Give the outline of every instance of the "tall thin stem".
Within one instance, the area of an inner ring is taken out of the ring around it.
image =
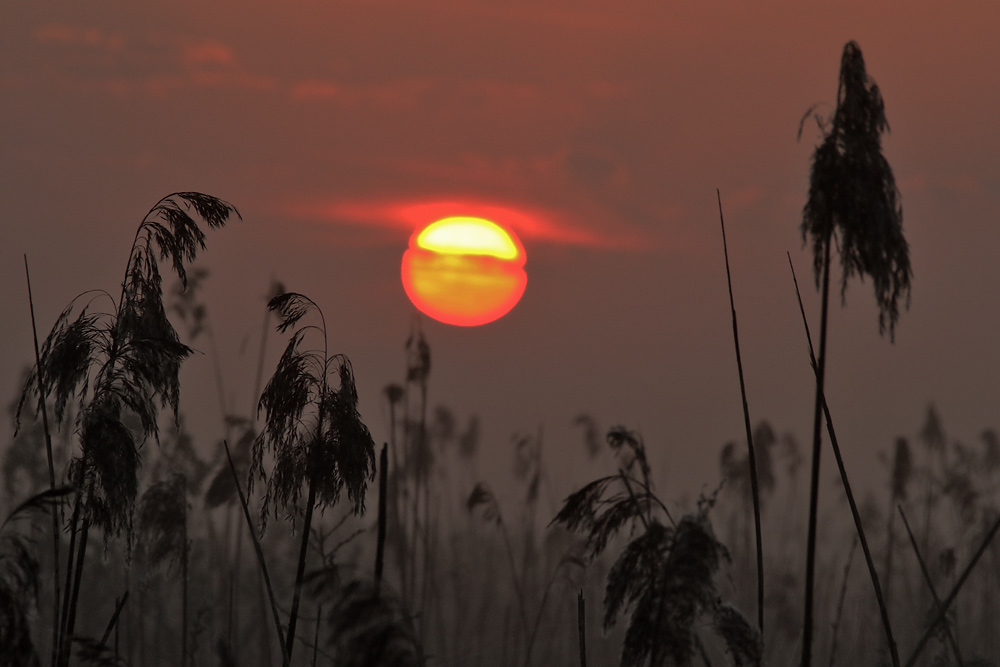
[[[75,572],[72,589],[72,596],[70,600],[69,613],[63,638],[63,649],[62,660],[64,667],[69,666],[70,652],[73,634],[75,627],[76,614],[88,540],[89,526],[89,520],[85,515],[81,529],[77,556],[75,564]]]
[[[427,428],[427,385],[426,378],[420,384],[421,396],[420,436],[423,477],[423,509],[424,515],[422,524],[423,540],[423,550],[422,575],[420,599],[420,608],[422,615],[422,620],[420,627],[420,639],[422,645],[428,624],[422,621],[426,611],[428,587],[432,557],[431,538],[431,523],[430,484],[429,446]]]
[[[258,402],[260,395],[260,389],[263,379],[264,364],[265,360],[271,313],[270,309],[265,309],[261,342],[258,354],[257,366],[255,375],[254,390],[252,396],[254,402],[250,410],[251,423],[258,410]]]
[[[511,573],[511,577],[514,589],[518,602],[518,614],[525,637],[526,643],[531,634],[530,628],[528,626],[526,602],[520,579],[517,572],[513,549],[505,524],[498,513],[498,523],[504,543],[505,550]],[[530,660],[529,648],[530,647],[526,646],[526,660]]]
[[[182,570],[182,654],[181,667],[187,667],[188,663],[188,579],[189,557],[188,526],[186,485],[186,478],[182,478],[181,489],[183,508],[183,533]]]
[[[303,530],[297,567],[292,607],[291,607],[286,640],[286,654],[290,660],[292,655],[305,568],[305,564],[308,548],[313,510],[316,503],[316,494],[315,473],[310,470],[307,503],[305,510]],[[323,313],[315,303],[307,299],[317,311],[322,322],[323,342],[323,358],[329,364],[328,341],[326,334],[327,330]],[[316,432],[316,442],[314,446],[319,446],[322,440],[324,416],[321,402]],[[328,393],[328,386],[325,364],[319,396],[324,398]]]
[[[971,572],[1000,528],[1000,518],[994,524],[985,539],[951,591],[942,604],[938,606],[935,616],[931,623],[927,624],[925,631],[909,659],[905,662],[905,667],[913,667],[927,642],[936,631],[937,625],[943,621],[949,607],[965,583]]]
[[[822,395],[822,406],[832,447],[842,482],[865,558],[880,612],[882,622],[894,667],[899,667],[898,649],[893,634],[889,617],[887,604],[884,598],[859,511],[852,491],[825,395]],[[789,253],[788,256],[807,339],[812,367],[818,376],[818,363],[813,351],[811,337],[794,270]]]
[[[62,667],[63,639],[65,632],[71,589],[73,565],[73,560],[76,544],[80,500],[78,496],[74,504],[74,510],[70,522],[70,539],[65,579],[65,585],[63,589],[63,598],[59,620],[58,647],[56,653],[56,667]]]
[[[844,608],[849,574],[855,551],[858,544],[858,540],[854,539],[850,548],[843,573],[843,578],[836,611],[832,627],[828,667],[834,667],[838,644],[837,639]]]
[[[255,532],[252,519],[249,512],[249,507],[240,485],[239,479],[227,444],[224,440],[224,446],[231,473],[237,490],[238,495],[254,548],[258,563],[258,570],[264,582],[269,599],[272,615],[276,630],[282,655],[282,661],[283,667],[290,667],[289,656],[285,648],[285,644],[281,641],[282,635],[281,625],[275,598],[262,548]]]
[[[295,635],[306,559],[313,509],[316,499],[315,484],[310,476],[309,488],[299,555],[296,574],[295,585],[286,638],[286,655],[291,658]]]
[[[63,613],[61,622],[60,643],[58,666],[65,667],[69,665],[73,634],[75,627],[76,613],[86,551],[90,523],[86,513],[86,507],[89,500],[89,487],[85,487],[85,471],[87,464],[87,454],[84,450],[78,474],[77,486],[81,490],[78,494],[71,523],[71,538],[67,563],[66,584]],[[82,518],[82,525],[78,529],[78,523]]]
[[[117,630],[120,617],[129,595],[127,588],[123,596],[116,596],[115,610],[107,625],[104,633],[100,641],[100,646],[106,646],[113,630],[116,634],[116,651],[117,649]]]
[[[318,656],[318,646],[320,630],[320,625],[322,617],[322,605],[320,604],[317,608],[317,614],[314,635],[313,648],[312,663],[312,667],[316,667]]]
[[[891,603],[893,568],[894,530],[894,521],[895,513],[892,512],[892,507],[896,502],[896,495],[893,490],[891,497],[889,508],[889,516],[887,530],[887,543],[885,559],[885,597],[887,608]]]
[[[36,323],[27,257],[25,253],[24,261],[32,328],[39,398],[46,449],[50,489],[55,489],[55,480],[53,452],[47,414],[47,387],[43,378],[41,364]],[[61,506],[53,504],[51,513],[53,537],[53,574],[54,596],[53,600],[51,664],[55,667],[58,656],[60,617],[60,587],[59,580],[60,576],[59,565],[60,556],[59,539],[59,515]]]
[[[375,581],[376,591],[380,593],[384,564],[384,551],[386,535],[387,489],[387,471],[388,465],[387,444],[384,445],[380,455],[378,520],[377,535],[377,546],[375,566]]]
[[[824,398],[824,390],[829,291],[829,272],[831,239],[828,235],[824,243],[820,343],[818,359],[816,367],[816,393],[814,411],[813,440],[811,472],[809,516],[807,544],[802,666],[811,667],[813,627],[815,560],[821,444],[822,409]]]
[[[762,642],[764,631],[764,582],[761,521],[759,486],[754,445],[740,352],[737,319],[734,302],[720,193],[717,188],[717,196],[723,240],[727,279],[732,318],[733,331],[747,441],[755,526],[757,569],[758,612],[758,626]]]
[[[926,583],[931,594],[936,608],[940,608],[942,604],[920,551],[917,546],[916,541],[905,514],[901,506],[897,505],[898,510],[903,522]],[[944,626],[945,633],[954,653],[959,667],[964,667],[964,663],[959,646],[952,632],[950,624],[945,621]]]

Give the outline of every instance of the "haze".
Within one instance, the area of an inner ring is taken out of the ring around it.
[[[22,255],[29,257],[39,328],[44,336],[65,304],[83,289],[118,287],[137,223],[158,198],[180,189],[205,192],[235,203],[245,220],[210,236],[200,263],[212,271],[204,294],[219,350],[228,404],[248,413],[266,292],[273,277],[319,302],[326,314],[333,347],[354,361],[363,413],[377,441],[387,438],[388,412],[381,389],[404,378],[404,346],[415,315],[399,281],[399,262],[419,213],[461,202],[513,211],[528,257],[529,285],[519,306],[494,324],[468,329],[422,320],[433,353],[430,405],[447,405],[460,420],[481,416],[485,457],[509,468],[512,434],[543,429],[557,500],[588,478],[577,414],[589,411],[604,428],[621,423],[644,434],[664,498],[718,484],[718,449],[743,433],[715,190],[722,193],[751,415],[806,441],[812,418],[811,370],[785,253],[791,250],[811,317],[818,318],[818,302],[799,229],[817,128],[807,119],[797,143],[798,124],[810,106],[827,115],[835,102],[840,53],[847,40],[856,39],[883,94],[892,131],[883,144],[901,192],[914,275],[912,304],[897,326],[895,345],[880,337],[871,285],[854,281],[832,314],[827,393],[849,466],[880,481],[876,452],[918,431],[928,403],[935,403],[950,437],[974,444],[982,428],[999,426],[996,340],[1000,193],[997,9],[986,3],[930,6],[907,3],[831,3],[455,2],[113,2],[20,3],[6,9],[0,31],[2,119],[0,399],[12,401],[32,349]],[[206,448],[222,435],[208,353],[186,363],[181,410]],[[273,334],[266,369],[272,369],[285,339]]]

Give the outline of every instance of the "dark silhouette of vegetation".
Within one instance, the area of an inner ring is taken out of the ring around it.
[[[811,666],[813,628],[816,531],[827,335],[831,245],[837,241],[842,268],[841,295],[845,297],[848,278],[855,274],[862,278],[867,274],[873,280],[879,311],[880,333],[887,329],[893,339],[900,297],[909,295],[911,272],[907,244],[902,233],[902,214],[892,170],[881,152],[881,134],[888,129],[881,93],[868,75],[860,48],[853,40],[846,45],[842,55],[836,108],[829,124],[817,119],[825,136],[813,155],[808,201],[803,212],[802,234],[805,241],[811,241],[816,282],[822,296],[820,334],[816,378],[810,506],[807,544],[802,666]],[[886,623],[893,666],[900,665],[896,648]]]
[[[60,598],[59,578],[60,574],[59,570],[60,550],[59,529],[60,517],[55,506],[51,514],[53,549],[53,566],[52,571],[54,591],[55,606],[52,618],[52,664],[57,660],[57,642],[59,634],[59,625],[58,602]],[[48,388],[40,383],[38,404],[41,414],[47,461],[49,488],[54,489],[56,485],[53,450],[47,408]],[[41,359],[38,340],[37,326],[27,258],[25,254],[24,259],[26,280],[32,329],[33,349],[36,368],[41,367]]]
[[[241,488],[236,467],[229,451],[228,444],[224,443],[227,461],[248,528],[254,548],[259,571],[266,587],[276,633],[282,656],[282,667],[289,667],[290,663],[274,592],[271,582],[263,550],[251,517],[248,503]],[[227,652],[224,647],[219,651],[225,655]]]
[[[380,590],[384,569],[384,553],[385,549],[387,505],[388,465],[387,444],[381,449],[379,464],[379,485],[378,508],[377,541],[375,567],[374,574],[376,590]]]
[[[756,455],[746,390],[739,344],[738,326],[733,294],[721,201],[721,195],[717,189],[717,196],[723,240],[725,261],[733,328],[733,333],[745,426],[747,438],[749,467],[753,505],[757,564],[757,598],[758,628],[763,642],[764,632],[764,585],[763,552],[761,524],[760,496]]]
[[[240,215],[231,204],[204,194],[183,191],[161,199],[143,219],[136,232],[118,301],[102,290],[83,293],[73,300],[58,318],[43,345],[39,359],[23,391],[17,414],[32,395],[40,411],[49,391],[54,393],[56,423],[65,417],[67,404],[76,397],[79,402],[78,428],[81,453],[71,461],[69,477],[80,490],[71,518],[71,535],[57,652],[59,667],[67,667],[90,526],[100,528],[106,540],[123,534],[130,549],[132,536],[132,515],[138,490],[139,444],[135,435],[158,440],[158,409],[165,406],[178,413],[180,363],[193,351],[181,342],[165,314],[158,260],[167,259],[183,285],[186,281],[185,264],[194,260],[198,250],[205,247],[205,235],[191,214],[197,215],[211,228],[222,227],[231,215]],[[109,312],[90,312],[94,300],[105,296],[113,306]],[[71,315],[79,302],[86,300],[74,319]]]
[[[415,629],[407,618],[398,601],[366,580],[354,580],[337,590],[328,616],[329,632],[328,646],[332,651],[338,665],[346,667],[375,667],[381,665],[394,665],[400,667],[418,667],[423,664],[422,653]]]
[[[890,498],[888,516],[888,525],[886,531],[887,543],[885,557],[885,581],[884,592],[886,609],[891,610],[894,543],[895,532],[894,525],[894,518],[896,513],[891,510],[906,499],[909,482],[912,476],[913,465],[908,441],[904,438],[897,438],[892,459],[892,470],[890,482]]]
[[[257,477],[267,483],[260,514],[262,535],[270,512],[296,507],[306,486],[305,511],[293,599],[285,641],[287,657],[292,656],[309,538],[314,508],[318,504],[323,508],[336,506],[345,487],[356,515],[364,512],[367,482],[375,476],[374,442],[357,409],[358,397],[350,361],[342,354],[330,355],[325,319],[319,307],[309,298],[297,293],[286,293],[272,298],[267,307],[279,316],[278,332],[283,333],[295,327],[305,316],[314,313],[319,317],[320,325],[306,325],[295,329],[272,377],[261,395],[259,409],[267,417],[264,428],[253,445],[248,485],[250,492]],[[319,334],[322,350],[301,348],[308,333]],[[274,466],[269,476],[264,473],[263,462],[265,451],[274,454]]]
[[[923,578],[933,598],[935,611],[940,613],[942,604],[934,585],[933,580],[929,572],[924,559],[919,549],[902,506],[896,506],[902,519],[914,553],[920,567]],[[958,665],[964,665],[960,649],[953,633],[951,619],[944,615],[941,622],[949,644],[954,653]]]
[[[618,474],[599,478],[568,497],[553,522],[585,535],[590,559],[599,555],[622,529],[641,524],[642,530],[626,546],[609,571],[604,601],[604,627],[611,628],[621,613],[631,613],[621,655],[621,667],[676,665],[689,665],[697,652],[704,653],[697,629],[703,618],[709,619],[736,665],[759,665],[763,655],[760,636],[735,608],[721,601],[713,579],[723,561],[729,560],[728,550],[716,539],[707,516],[716,499],[700,497],[697,511],[675,522],[663,503],[653,494],[644,443],[633,433],[619,427],[608,432],[608,443],[621,462]]]
[[[844,606],[847,590],[850,571],[857,545],[859,541],[855,538],[852,542],[851,547],[846,560],[840,592],[837,604],[837,608],[832,625],[829,658],[828,664],[832,667],[836,664],[836,660],[838,645],[838,634],[843,616]]]
[[[997,533],[1000,528],[1000,519],[997,519],[977,550],[967,566],[959,577],[956,583],[944,601],[935,604],[935,613],[909,659],[905,663],[906,667],[912,667],[916,662],[930,638],[936,633],[939,624],[944,623],[950,606],[954,601],[976,565]]]
[[[883,626],[893,663],[898,667],[898,654],[889,616],[888,606],[883,595],[877,571],[874,564],[874,558],[867,540],[863,522],[850,483],[839,445],[829,408],[824,394],[820,394],[823,413],[827,426],[828,433],[842,483],[865,559],[880,612]],[[809,349],[810,363],[817,378],[819,377],[818,364],[813,348],[812,341],[794,270],[789,254],[789,262]],[[816,486],[811,486],[810,505],[810,523],[815,519],[813,502],[817,500],[818,492]],[[812,549],[807,552],[807,567],[811,553],[815,558],[815,526],[811,525],[810,533]],[[816,459],[814,459],[813,474],[818,474]],[[810,584],[807,577],[807,593]]]
[[[188,582],[189,557],[187,483],[183,474],[174,474],[169,479],[156,483],[145,492],[139,502],[139,524],[141,553],[148,567],[154,568],[163,565],[180,566],[182,599],[181,666],[186,667],[188,663]]]
[[[33,533],[22,534],[12,531],[14,523],[23,520],[30,520],[35,513],[51,514],[54,509],[66,502],[75,490],[65,486],[44,491],[24,501],[9,514],[0,526],[0,667],[33,667],[40,664],[30,630],[30,609],[38,599],[40,584],[40,564],[35,552]]]

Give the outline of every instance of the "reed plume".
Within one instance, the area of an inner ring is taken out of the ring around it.
[[[853,275],[872,277],[879,310],[879,329],[882,334],[887,328],[892,340],[899,313],[898,304],[902,297],[909,298],[911,272],[907,243],[902,233],[902,212],[892,170],[881,152],[881,134],[889,129],[880,90],[868,76],[860,47],[853,40],[843,47],[836,108],[829,123],[816,117],[825,136],[813,155],[808,199],[803,211],[802,233],[804,242],[810,243],[813,254],[815,279],[822,296],[820,334],[816,378],[806,574],[802,667],[810,667],[812,655],[816,533],[827,337],[831,247],[836,240],[842,269],[841,296],[845,300],[848,279]],[[895,644],[889,632],[889,642],[893,663],[898,667],[899,661]]]
[[[265,412],[266,424],[252,446],[248,483],[250,493],[257,478],[264,480],[266,487],[260,514],[262,535],[270,512],[293,509],[300,502],[304,486],[306,491],[305,512],[293,599],[285,642],[287,657],[292,656],[308,543],[314,508],[334,507],[345,489],[355,514],[364,513],[367,482],[374,478],[375,463],[374,442],[357,409],[358,396],[351,364],[346,355],[329,353],[326,323],[321,309],[309,297],[296,293],[285,293],[271,299],[267,307],[279,317],[278,331],[282,333],[295,328],[286,348],[260,398],[258,412]],[[309,333],[318,335],[323,349],[307,349],[303,343]],[[263,469],[264,454],[270,452],[275,459],[269,475]],[[319,323],[296,327],[304,317],[311,314],[318,316]]]

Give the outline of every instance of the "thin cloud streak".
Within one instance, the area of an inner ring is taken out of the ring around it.
[[[621,229],[613,234],[596,230],[577,221],[569,221],[567,212],[557,212],[536,207],[492,202],[462,197],[444,197],[435,199],[403,200],[346,200],[288,205],[283,213],[297,219],[319,221],[332,225],[356,227],[360,226],[378,229],[396,229],[409,234],[441,218],[461,215],[486,218],[511,228],[523,239],[533,243],[610,250],[647,250],[659,245],[656,240],[636,230]]]
[[[56,81],[69,88],[109,94],[121,97],[146,97],[160,99],[183,93],[192,87],[244,89],[268,93],[278,90],[279,84],[273,77],[252,73],[241,65],[234,50],[223,42],[213,39],[195,39],[156,32],[127,36],[92,26],[46,23],[35,29],[32,36],[37,44],[63,58],[70,58],[89,75],[71,76],[69,72],[57,70],[52,74]]]

